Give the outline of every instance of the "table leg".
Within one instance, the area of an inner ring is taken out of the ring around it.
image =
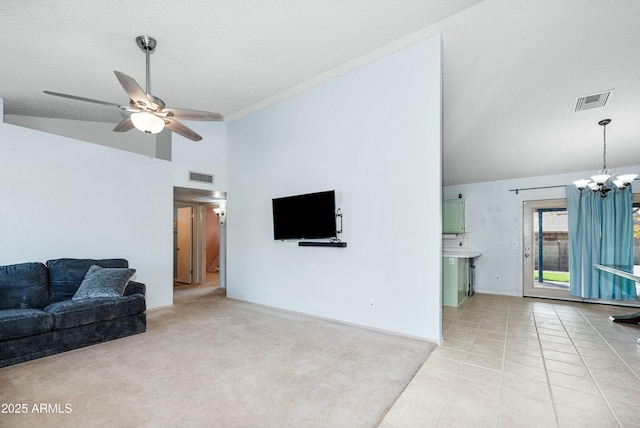
[[[637,313],[622,315],[613,315],[609,317],[609,320],[613,322],[623,323],[636,324],[640,324],[640,312],[635,312]]]
[[[613,315],[609,317],[609,320],[613,322],[623,323],[636,324],[640,324],[640,312],[636,312],[636,313],[624,315],[617,315],[613,316]],[[640,337],[638,340],[637,338],[637,343],[640,344]]]

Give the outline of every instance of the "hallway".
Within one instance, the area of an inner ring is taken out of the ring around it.
[[[217,289],[220,285],[220,272],[206,272],[206,281],[201,284],[187,284],[174,281],[174,292],[179,289],[189,287],[207,287],[212,286]]]

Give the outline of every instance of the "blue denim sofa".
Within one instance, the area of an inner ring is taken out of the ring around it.
[[[48,260],[45,264],[37,262],[25,263],[0,267],[0,367],[6,366],[82,347],[139,333],[146,332],[146,304],[145,299],[146,285],[129,280],[122,296],[72,299],[92,264],[105,268],[128,268],[128,261],[124,259],[65,259]]]

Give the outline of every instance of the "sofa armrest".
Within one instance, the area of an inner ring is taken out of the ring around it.
[[[126,296],[136,294],[140,294],[146,297],[146,286],[144,283],[140,283],[135,281],[129,281],[124,291],[123,295]]]

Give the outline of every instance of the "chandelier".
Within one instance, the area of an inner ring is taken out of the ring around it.
[[[621,189],[625,189],[630,183],[634,181],[638,174],[628,174],[620,175],[613,179],[615,174],[613,170],[607,168],[606,159],[606,127],[611,121],[611,119],[604,119],[597,123],[603,127],[603,166],[602,170],[596,172],[595,175],[591,176],[591,180],[585,179],[581,180],[577,180],[573,182],[577,188],[581,190],[588,187],[594,192],[600,194],[601,197],[605,198],[608,192],[615,188]]]

